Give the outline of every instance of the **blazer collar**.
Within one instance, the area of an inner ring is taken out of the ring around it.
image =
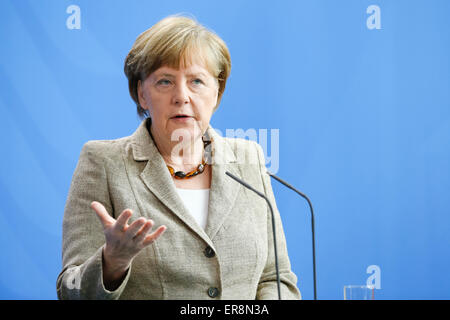
[[[169,209],[189,227],[208,243],[213,248],[212,240],[230,213],[240,189],[242,186],[225,174],[226,170],[237,176],[242,177],[239,168],[236,164],[236,157],[235,153],[226,139],[222,137],[209,125],[206,131],[205,136],[211,143],[206,150],[210,150],[210,163],[212,167],[212,177],[211,182],[208,218],[205,230],[200,227],[192,216],[188,211],[178,194],[176,187],[163,159],[148,131],[147,127],[149,119],[145,119],[131,137],[131,144],[133,157],[135,161],[148,161],[145,167],[140,174],[140,178],[150,191]]]

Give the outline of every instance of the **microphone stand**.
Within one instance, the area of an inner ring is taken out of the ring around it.
[[[285,181],[273,174],[268,171],[267,170],[267,174],[279,182],[295,192],[301,196],[305,199],[306,199],[309,205],[311,214],[311,218],[312,238],[312,244],[313,266],[313,273],[314,295],[314,300],[317,300],[316,279],[316,268],[315,255],[316,257],[315,250],[315,231],[314,214],[312,204],[309,198],[304,194],[295,188]]]
[[[278,258],[276,242],[276,238],[275,223],[272,205],[271,204],[267,197],[262,193],[258,191],[242,180],[227,171],[226,174],[236,181],[257,194],[261,197],[265,199],[269,207],[271,212],[272,224],[272,228],[274,247],[274,255],[275,259],[276,275],[277,285],[278,295],[278,299],[281,300],[280,280],[278,262]]]

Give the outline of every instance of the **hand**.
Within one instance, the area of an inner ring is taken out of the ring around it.
[[[95,201],[91,203],[91,208],[94,209],[103,226],[106,242],[103,251],[103,258],[111,273],[115,271],[122,273],[127,270],[133,258],[144,248],[160,237],[166,229],[166,226],[160,226],[157,230],[150,234],[148,234],[154,223],[152,220],[148,220],[142,217],[136,220],[130,225],[127,223],[132,214],[132,209],[125,209],[116,220],[109,215],[105,208],[101,203]]]

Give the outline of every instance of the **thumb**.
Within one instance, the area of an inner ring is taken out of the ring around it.
[[[113,224],[115,223],[115,221],[109,214],[105,208],[100,202],[94,201],[91,203],[91,207],[95,212],[100,221],[105,229],[109,227]]]

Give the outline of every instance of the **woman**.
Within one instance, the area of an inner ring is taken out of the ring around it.
[[[130,94],[137,106],[138,113],[144,120],[132,136],[115,140],[87,142],[83,147],[72,181],[64,213],[63,230],[63,269],[57,280],[57,294],[62,299],[278,299],[271,229],[270,213],[264,200],[247,190],[225,175],[226,170],[240,177],[258,189],[264,191],[275,206],[275,201],[269,178],[265,171],[265,159],[261,148],[255,142],[220,137],[209,124],[212,115],[219,105],[231,67],[229,52],[224,42],[215,34],[188,17],[172,16],[162,20],[138,37],[125,61],[125,73],[129,81]],[[282,299],[300,299],[300,292],[296,286],[297,278],[291,269],[280,217],[275,207],[281,291]]]

